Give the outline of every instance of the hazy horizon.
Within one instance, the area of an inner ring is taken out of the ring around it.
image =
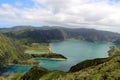
[[[69,28],[90,28],[100,30],[110,31],[115,32],[119,32],[120,30],[120,15],[119,17],[120,11],[120,0],[1,0],[0,3],[0,27],[4,28],[9,27],[11,27],[19,25],[24,25],[41,26],[45,25],[50,26],[61,26]]]

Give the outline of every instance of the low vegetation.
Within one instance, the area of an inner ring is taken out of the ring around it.
[[[39,78],[40,78],[44,75],[48,73],[48,70],[44,68],[36,66],[32,67],[34,68],[31,68],[29,72],[25,73],[25,75],[21,77],[21,80],[39,80]]]
[[[55,71],[50,71],[46,74],[42,76],[39,80],[51,80],[55,78],[58,78],[61,74],[61,76],[66,75],[66,73],[62,71],[54,70]]]
[[[32,51],[40,52],[44,52],[49,53],[50,51],[50,47],[48,43],[32,43],[31,45],[27,46],[28,45],[25,46],[27,50]]]
[[[54,78],[58,78],[60,74],[61,75],[65,75],[66,73],[62,71],[56,71],[58,70],[53,71],[49,71],[46,69],[41,67],[35,66],[32,68],[31,69],[31,70],[25,74],[23,74],[25,75],[21,77],[21,80],[52,80]]]
[[[96,58],[98,59],[86,60],[77,64],[76,65],[71,67],[69,71],[70,72],[76,72],[81,70],[92,66],[96,66],[105,62],[109,61],[111,58]]]
[[[51,58],[58,59],[68,59],[66,57],[61,54],[53,53],[49,45],[50,44],[44,43],[32,43],[30,46],[26,46],[26,53],[30,54],[33,58],[44,58],[53,59]]]
[[[111,58],[112,56],[116,56],[120,55],[120,47],[112,46],[111,45],[109,52],[108,50],[108,54]]]
[[[47,54],[31,54],[33,58],[46,58],[50,59],[50,58],[63,59],[67,59],[67,58],[60,54],[54,53],[49,53]]]

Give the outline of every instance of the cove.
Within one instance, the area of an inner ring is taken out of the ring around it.
[[[50,43],[51,48],[53,52],[59,53],[62,54],[68,58],[67,60],[63,61],[54,60],[50,60],[38,58],[35,59],[35,61],[39,61],[40,62],[40,66],[44,67],[50,70],[58,70],[67,71],[71,68],[70,67],[80,62],[88,59],[101,58],[108,57],[108,53],[106,52],[110,49],[109,47],[114,45],[113,43],[107,42],[90,42],[86,41],[74,40],[67,40],[60,42],[56,42]],[[1,70],[0,71],[1,73],[6,76],[9,75],[20,72],[25,72],[29,70],[32,66],[9,66]]]
[[[90,42],[86,41],[74,40],[65,40],[67,41],[58,42],[54,42],[50,44],[51,47],[53,52],[59,53],[62,54],[68,58],[67,60],[63,61],[52,60],[40,59],[39,58],[34,60],[39,61],[41,62],[40,66],[44,67],[50,70],[58,70],[67,71],[71,68],[70,67],[80,62],[88,59],[101,58],[108,57],[108,53],[106,52],[110,49],[109,47],[114,45],[113,43],[107,42]]]

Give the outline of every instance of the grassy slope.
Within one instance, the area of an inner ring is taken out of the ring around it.
[[[39,78],[48,73],[48,70],[44,68],[36,66],[32,67],[34,68],[31,68],[29,72],[25,73],[25,75],[21,77],[21,80],[39,80]]]
[[[92,66],[87,68],[74,73],[69,73],[65,76],[62,76],[56,79],[57,80],[120,80],[120,56],[116,56],[118,57],[115,57],[109,61],[104,63],[97,66]]]
[[[65,75],[66,73],[62,71],[56,71],[58,70],[53,71],[49,71],[46,69],[41,67],[35,66],[32,68],[31,69],[31,70],[25,74],[25,75],[20,78],[23,80],[52,80],[53,78],[57,78],[61,75]]]
[[[45,43],[47,44],[43,43],[33,43],[29,46],[26,45],[26,50],[27,48],[26,52],[27,53],[31,54],[33,58],[57,58],[60,59],[58,58],[63,59],[68,59],[61,54],[53,53],[50,49],[50,48],[49,44]],[[44,54],[40,54],[40,52],[46,52]],[[30,53],[28,52],[27,51],[30,51]],[[33,52],[33,53],[32,54],[32,52]],[[38,53],[37,54],[37,52],[38,52]]]
[[[96,66],[103,63],[108,61],[112,59],[110,58],[95,58],[97,59],[87,60],[86,60],[75,65],[70,68],[69,72],[74,72],[87,68],[92,66]]]
[[[18,63],[22,61],[25,61],[31,58],[31,56],[27,54],[24,53],[24,49],[19,45],[17,44],[12,40],[8,38],[1,34],[0,35],[0,67],[3,67],[10,63]]]
[[[66,73],[62,71],[60,71],[54,70],[56,71],[51,71],[46,74],[39,79],[40,80],[51,80],[55,78],[58,78],[61,74],[61,76],[66,75]]]
[[[120,55],[120,47],[113,46],[109,48],[111,48],[108,52],[110,57],[111,55],[111,57],[114,56]]]
[[[50,48],[49,44],[45,43],[47,44],[43,43],[39,44],[41,43],[33,43],[29,46],[26,46],[27,50],[39,52],[50,52],[49,48]]]

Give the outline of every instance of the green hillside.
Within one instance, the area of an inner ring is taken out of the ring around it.
[[[110,57],[115,56],[119,56],[120,54],[120,47],[113,46],[109,47],[112,48],[107,52],[110,54],[108,54]]]
[[[55,71],[50,71],[42,67],[34,66],[35,67],[31,68],[31,70],[23,75],[20,80],[51,80],[55,78],[57,78],[61,75],[66,75],[66,73],[62,71],[54,70]]]
[[[118,57],[115,57],[109,61],[107,62],[105,62],[96,66],[92,66],[81,70],[73,73],[69,73],[65,76],[61,76],[58,78],[54,80],[120,80],[120,56],[116,56]]]
[[[32,68],[31,69],[29,72],[25,73],[25,75],[21,77],[21,80],[39,80],[39,78],[40,78],[44,75],[48,73],[48,70],[44,68],[36,66],[35,66]]]
[[[9,64],[16,63],[14,64],[19,64],[20,63],[21,64],[27,62],[25,61],[31,58],[31,56],[29,55],[24,53],[24,48],[23,48],[19,45],[17,44],[12,40],[1,34],[0,35],[0,68],[5,66]]]
[[[83,69],[93,66],[96,66],[105,62],[109,61],[111,58],[96,58],[98,59],[86,60],[84,61],[79,63],[74,66],[73,66],[70,68],[69,72],[76,72]]]

